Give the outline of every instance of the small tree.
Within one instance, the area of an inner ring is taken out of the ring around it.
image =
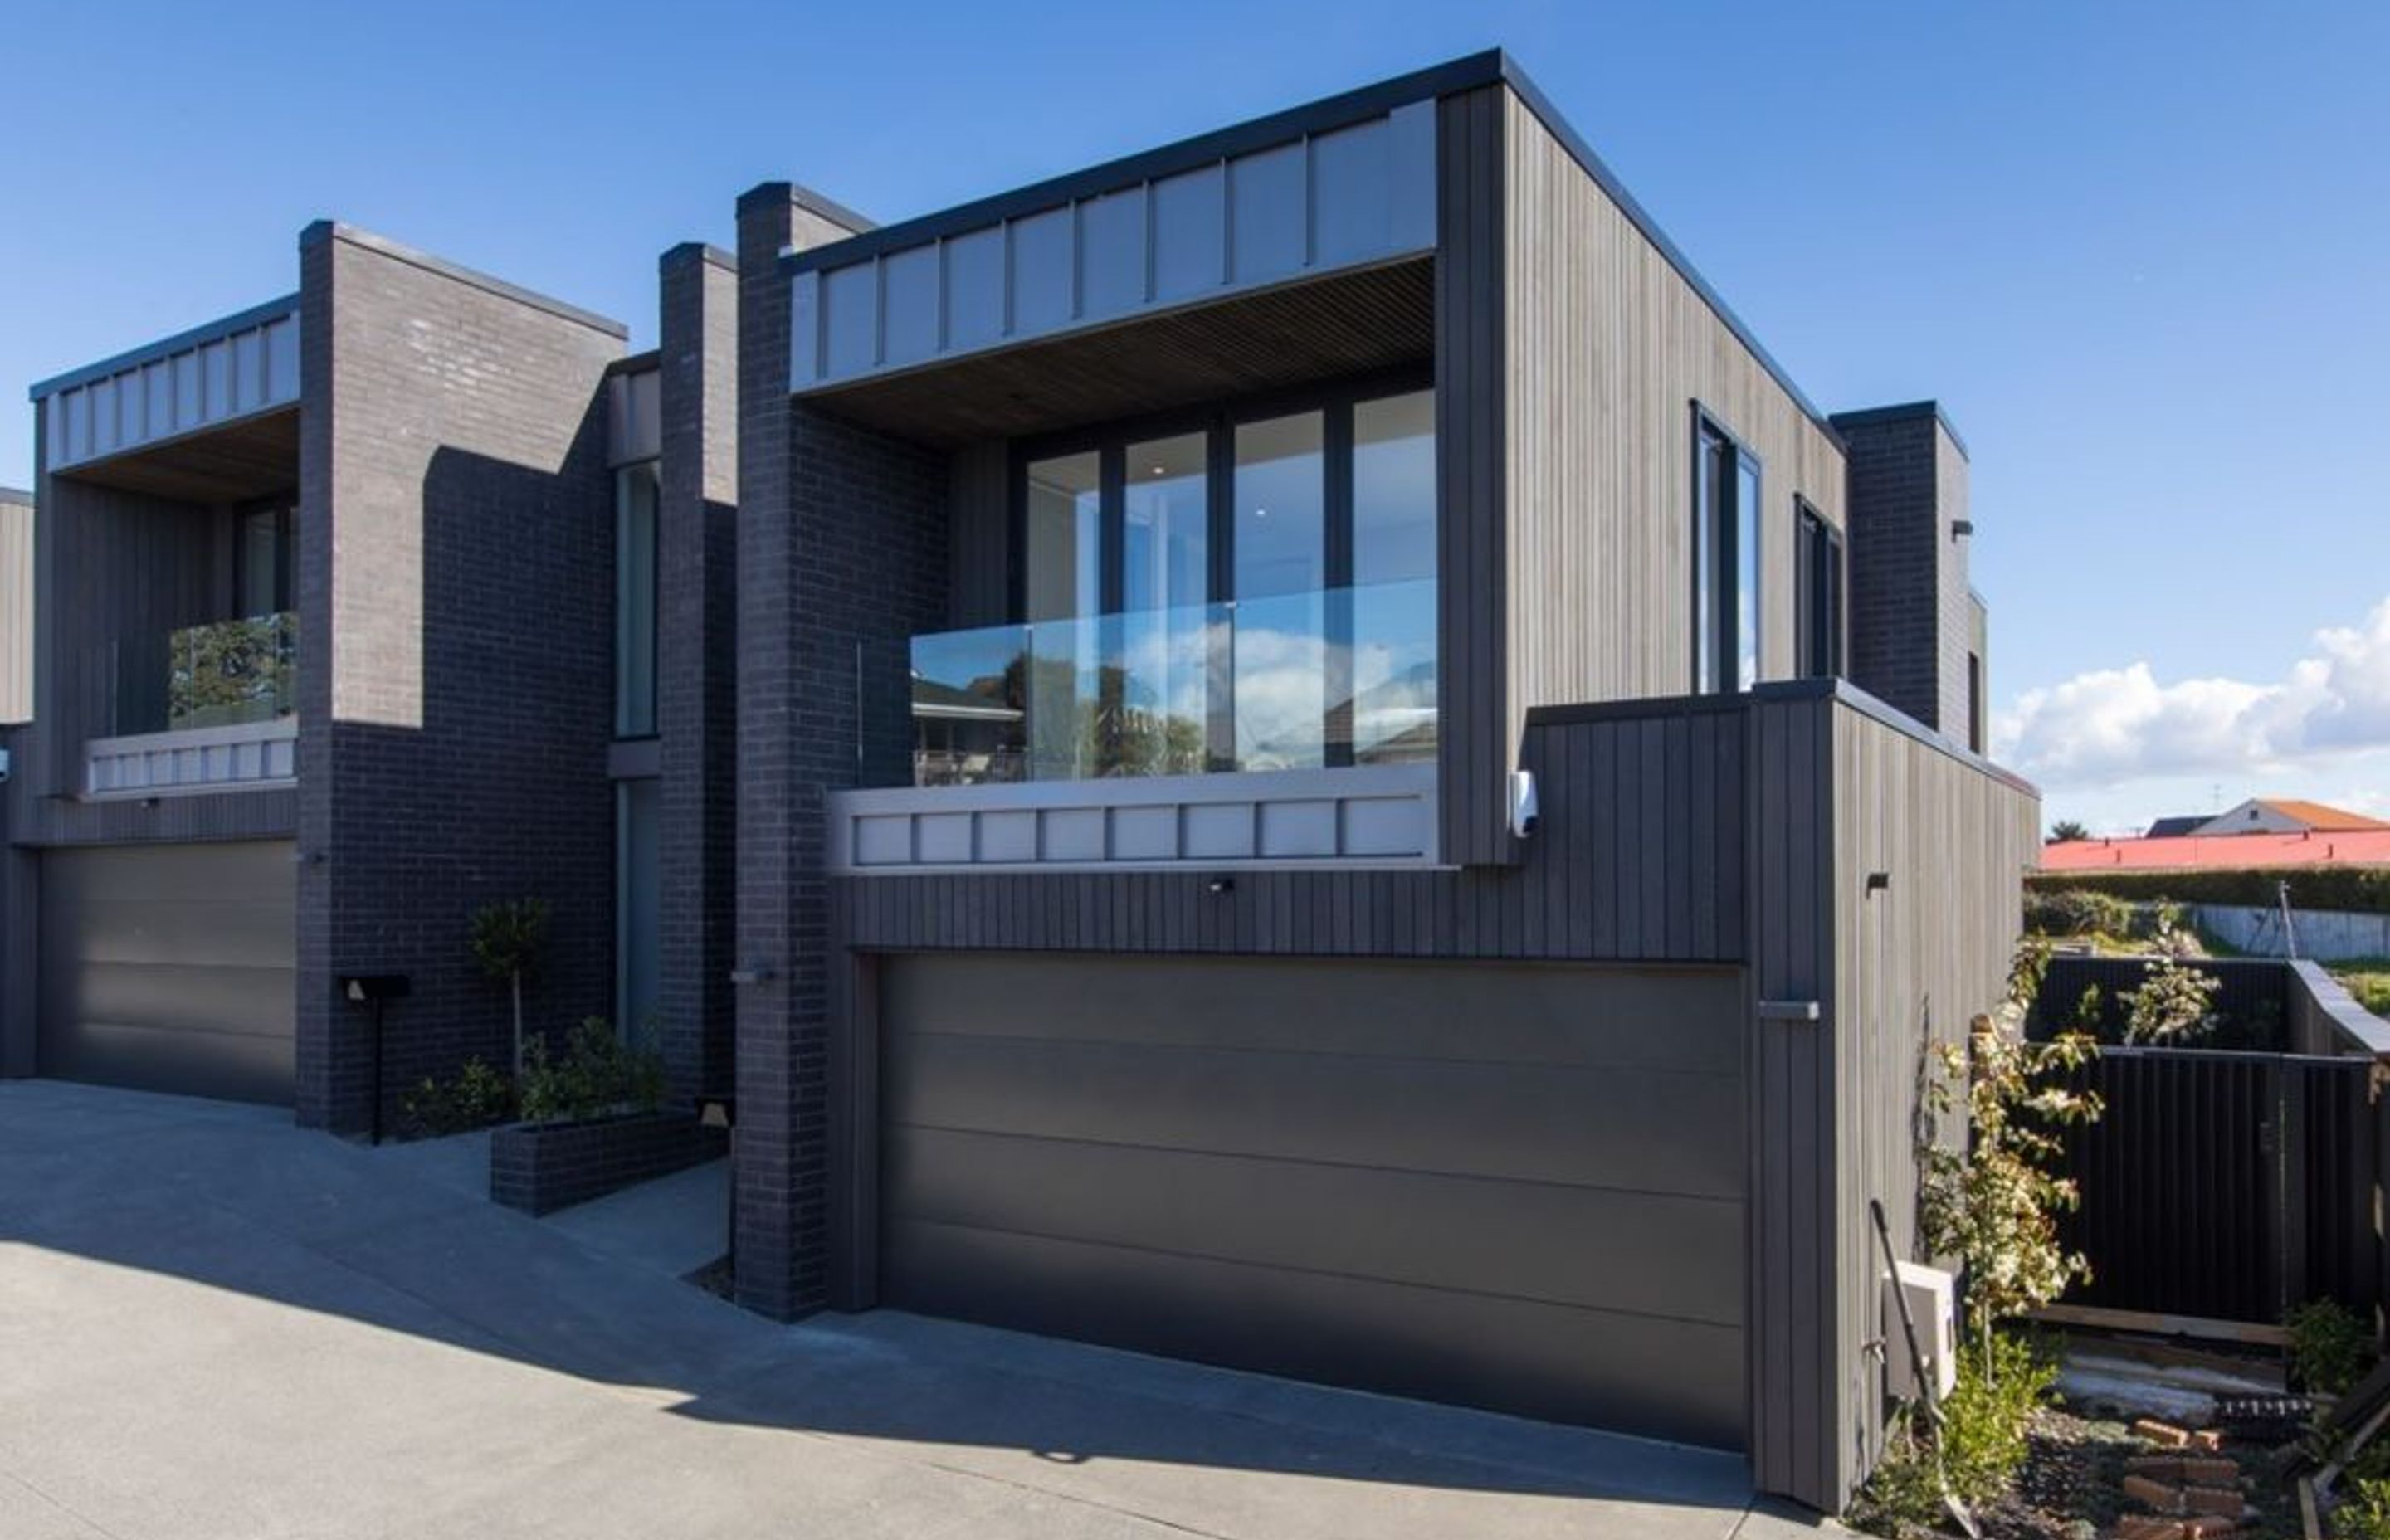
[[[2042,1044],[2026,1041],[2022,1026],[2047,964],[2047,945],[2029,940],[2015,956],[2006,997],[1991,1014],[1975,1018],[1966,1043],[1938,1047],[1939,1073],[1928,1091],[1936,1118],[1963,1110],[1968,1136],[1964,1149],[1930,1144],[1923,1152],[1924,1173],[1921,1199],[1923,1236],[1930,1251],[1957,1258],[1965,1271],[1968,1322],[1981,1341],[1986,1375],[1992,1373],[1994,1326],[2057,1299],[2071,1282],[2090,1276],[2087,1260],[2060,1244],[2056,1217],[2080,1202],[2075,1182],[2056,1173],[2062,1148],[2061,1125],[2096,1121],[2103,1109],[2098,1095],[2075,1085],[2076,1073],[2098,1054],[2089,1034],[2071,1029]]]
[[[2088,840],[2091,837],[2087,826],[2075,819],[2062,819],[2051,825],[2049,836],[2049,842],[2065,842]]]
[[[2203,1038],[2212,1033],[2220,1021],[2214,1004],[2222,985],[2222,980],[2191,968],[2186,960],[2195,953],[2191,937],[2166,918],[2162,918],[2155,942],[2156,959],[2147,966],[2139,987],[2127,995],[2127,1015],[2126,1040],[2128,1044],[2173,1044]]]
[[[488,977],[506,980],[510,987],[513,1021],[513,1072],[518,1079],[523,1072],[525,1042],[522,995],[524,982],[534,974],[547,934],[551,905],[545,899],[528,898],[489,903],[473,911],[469,928],[469,946]]]

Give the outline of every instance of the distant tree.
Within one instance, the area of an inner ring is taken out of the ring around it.
[[[2087,840],[2091,837],[2088,828],[2079,821],[2072,819],[2062,819],[2052,825],[2048,838],[2050,843]]]

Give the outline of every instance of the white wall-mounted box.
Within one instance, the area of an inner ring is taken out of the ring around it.
[[[1906,1294],[1908,1311],[1933,1386],[1933,1399],[1939,1402],[1955,1389],[1956,1360],[1955,1281],[1951,1273],[1919,1264],[1901,1262],[1894,1277],[1885,1278],[1882,1299],[1882,1326],[1887,1369],[1886,1392],[1896,1400],[1916,1402],[1926,1393],[1916,1374],[1900,1313],[1899,1297]]]

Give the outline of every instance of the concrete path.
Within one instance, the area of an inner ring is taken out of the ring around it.
[[[883,1312],[778,1327],[713,1300],[668,1275],[708,1233],[687,1208],[720,1203],[718,1170],[545,1222],[498,1210],[476,1195],[472,1141],[372,1151],[291,1128],[282,1113],[38,1081],[0,1084],[0,1538],[282,1536],[1633,1536],[1758,1540],[1805,1532],[1801,1520],[1751,1511],[1739,1460],[1715,1455],[1209,1369]]]

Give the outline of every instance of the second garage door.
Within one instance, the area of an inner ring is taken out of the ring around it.
[[[41,867],[39,1073],[61,1078],[222,1098],[288,1104],[292,1099],[295,920],[294,846],[287,841],[53,850],[45,854]]]
[[[1725,972],[1208,958],[1195,961],[971,954],[891,957],[882,972],[881,1299],[901,1307],[1253,1369],[1730,1448],[1743,1442],[1744,1101],[1738,977]]]

